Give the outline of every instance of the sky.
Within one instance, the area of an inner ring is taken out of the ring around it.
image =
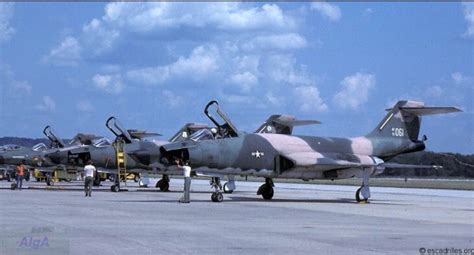
[[[424,117],[420,134],[428,136],[427,149],[440,152],[474,153],[474,3],[330,3],[322,2],[290,3],[171,3],[166,2],[137,3],[0,3],[0,136],[41,137],[44,126],[51,125],[61,137],[69,138],[79,132],[113,136],[103,125],[109,116],[116,116],[126,127],[162,133],[166,140],[187,122],[210,123],[202,112],[207,101],[216,99],[240,131],[252,132],[271,114],[289,114],[301,119],[318,119],[322,125],[295,128],[294,134],[325,136],[350,137],[368,134],[386,114],[385,110],[400,100],[424,101],[427,106],[455,106],[463,109],[462,113]]]

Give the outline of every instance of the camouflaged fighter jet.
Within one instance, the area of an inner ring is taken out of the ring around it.
[[[69,150],[90,144],[95,140],[100,139],[100,137],[88,134],[79,133],[67,144],[57,136],[50,126],[46,126],[43,131],[44,135],[51,141],[49,146],[43,143],[36,144],[32,148],[15,145],[5,145],[0,148],[0,164],[4,164],[14,172],[14,166],[19,163],[23,163],[30,169],[38,169],[47,177],[45,178],[47,185],[51,185],[51,173],[59,168],[65,169],[62,165],[58,165],[62,162],[57,162],[56,158],[47,157],[46,155],[60,149]]]
[[[206,115],[216,127],[210,127],[205,124],[187,124],[185,128],[190,125],[199,127],[192,131],[191,136],[186,135],[189,134],[181,129],[168,143],[191,141],[213,140],[239,136],[243,134],[232,123],[225,113],[220,107],[218,102],[214,100],[205,105],[204,114]],[[291,134],[294,126],[321,124],[316,120],[297,120],[294,116],[286,115],[271,115],[254,133],[268,133]],[[232,193],[236,188],[234,175],[226,175],[213,171],[209,171],[205,168],[201,168],[193,173],[198,176],[211,177],[211,183],[218,183],[225,193]],[[165,161],[163,165],[154,172],[163,174],[163,178],[157,182],[156,187],[158,187],[163,191],[167,191],[169,186],[169,175],[183,175],[182,169],[174,167],[167,167],[164,165],[169,165],[170,161],[160,156]],[[219,122],[211,113],[211,108],[215,108],[215,114],[221,118]],[[220,179],[227,177],[228,181],[222,186],[220,184]]]
[[[251,175],[265,178],[265,183],[258,189],[257,194],[268,200],[273,198],[274,190],[273,178],[284,178],[310,180],[315,179],[339,179],[357,177],[362,177],[362,185],[356,192],[355,197],[358,202],[366,202],[370,198],[369,177],[383,172],[385,168],[430,168],[438,166],[424,166],[396,164],[384,162],[399,154],[425,150],[426,135],[419,141],[419,133],[422,116],[455,112],[461,111],[454,107],[425,107],[423,102],[407,101],[398,101],[372,132],[364,136],[349,138],[341,138],[306,136],[295,136],[280,134],[236,134],[231,123],[221,126],[228,129],[220,132],[233,135],[220,139],[196,141],[190,140],[161,146],[162,162],[167,163],[174,159],[179,158],[190,163],[194,170],[198,171],[203,168],[210,173],[219,173],[223,175],[237,175],[246,176]],[[221,202],[223,198],[219,181],[213,178],[214,192],[210,198],[215,202]]]

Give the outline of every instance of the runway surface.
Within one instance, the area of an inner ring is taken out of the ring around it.
[[[232,194],[225,194],[223,203],[210,202],[211,189],[207,180],[194,180],[192,185],[191,204],[177,204],[182,188],[182,179],[172,179],[170,192],[161,192],[156,189],[134,189],[135,182],[127,184],[131,191],[116,193],[109,192],[109,182],[104,182],[102,187],[94,191],[91,198],[85,198],[80,182],[66,183],[57,183],[55,187],[62,190],[29,189],[11,191],[7,182],[0,182],[0,198],[1,208],[0,219],[1,241],[0,254],[236,254],[428,254],[429,249],[461,249],[464,254],[471,254],[474,247],[474,191],[462,191],[426,189],[372,188],[372,198],[370,204],[357,204],[354,200],[354,193],[357,187],[347,186],[276,183],[274,199],[266,202],[255,193],[261,183],[251,182],[237,182],[237,190]],[[44,183],[28,182],[25,186],[44,187]]]

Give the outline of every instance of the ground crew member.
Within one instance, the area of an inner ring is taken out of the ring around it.
[[[93,165],[92,161],[89,160],[84,168],[84,174],[85,178],[84,185],[85,196],[87,197],[87,196],[91,197],[92,185],[94,179],[94,175],[96,171],[96,169]]]
[[[16,180],[17,188],[20,190],[22,190],[22,184],[24,177],[25,173],[25,169],[26,170],[24,165],[22,162],[18,164],[16,168]]]
[[[190,203],[190,195],[191,175],[191,166],[190,168],[189,163],[186,162],[184,166],[181,166],[180,162],[181,161],[177,160],[176,161],[178,168],[179,168],[183,169],[184,181],[184,193],[182,197],[180,198],[179,202],[182,203]]]

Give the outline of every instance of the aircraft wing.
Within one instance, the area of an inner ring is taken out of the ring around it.
[[[422,165],[402,164],[386,162],[376,157],[362,156],[361,162],[357,162],[345,160],[336,159],[328,157],[323,157],[320,153],[316,152],[300,152],[296,153],[290,153],[282,155],[281,156],[292,162],[295,166],[300,167],[315,167],[319,168],[323,171],[329,170],[351,168],[379,167],[388,168],[430,168],[439,169],[443,166],[435,165]]]

